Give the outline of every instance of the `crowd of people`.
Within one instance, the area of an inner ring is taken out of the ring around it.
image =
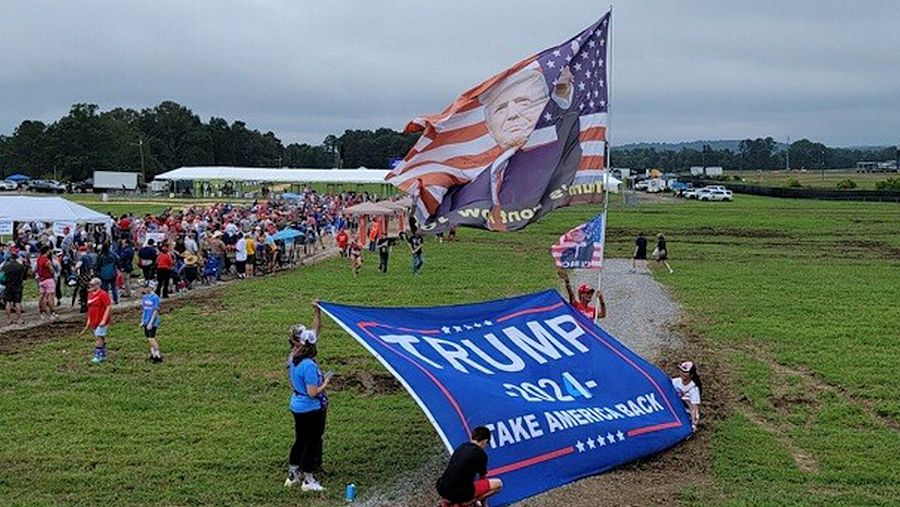
[[[164,299],[174,292],[190,290],[198,284],[213,284],[227,277],[242,278],[265,275],[278,269],[300,263],[305,256],[331,245],[325,238],[344,230],[344,235],[354,236],[359,223],[342,216],[344,208],[376,197],[365,193],[345,192],[337,194],[323,194],[307,189],[293,199],[268,200],[247,204],[221,203],[203,207],[193,206],[179,210],[169,209],[157,214],[126,214],[111,217],[112,227],[83,225],[56,231],[47,223],[17,223],[11,241],[0,245],[0,283],[8,324],[24,324],[22,301],[25,282],[33,275],[39,292],[38,313],[41,320],[57,318],[56,308],[69,296],[71,306],[78,304],[80,312],[87,314],[91,279],[98,278],[103,291],[118,305],[120,298],[130,298],[137,279],[155,282],[154,291]],[[291,228],[292,235],[281,237],[278,232]]]

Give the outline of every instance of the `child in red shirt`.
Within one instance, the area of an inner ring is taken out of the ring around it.
[[[106,360],[106,339],[111,321],[111,314],[112,302],[108,294],[101,289],[101,280],[98,278],[93,278],[89,281],[88,288],[88,305],[87,320],[85,326],[79,334],[79,336],[84,334],[88,329],[92,329],[95,337],[95,354],[91,362],[97,364]]]

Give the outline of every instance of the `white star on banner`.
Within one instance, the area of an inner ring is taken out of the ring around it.
[[[598,445],[601,446],[601,447],[606,445],[605,441],[602,435],[598,435],[597,442]]]
[[[444,334],[449,334],[450,332],[450,328],[446,326],[445,326],[440,329],[442,330]]]
[[[583,82],[579,82],[578,85],[578,87],[580,91],[584,91],[585,89],[585,83]]]
[[[548,60],[546,64],[548,68],[555,68],[555,61],[552,60]]]
[[[453,326],[453,329],[458,332],[462,331],[462,327],[460,326]]]
[[[579,105],[579,109],[582,110],[584,109],[585,105],[583,102]]]
[[[583,52],[582,54],[581,52],[581,58],[583,59],[587,59],[589,56],[587,52]]]
[[[590,48],[594,48],[596,44],[594,40],[593,39],[588,42],[588,47]]]
[[[467,330],[471,330],[474,328],[470,325],[464,325],[464,328]]]
[[[618,431],[616,435],[617,436],[619,441],[623,441],[625,438],[624,434],[620,431]]]
[[[581,63],[576,63],[574,66],[576,72],[581,70],[581,67],[582,69]]]
[[[589,107],[590,109],[594,109],[595,107],[595,103],[592,99],[589,103]]]
[[[600,41],[600,45],[601,47],[605,46],[605,39],[603,38],[602,37]]]
[[[599,86],[602,88],[603,86],[604,88],[605,82],[602,78],[599,82]]]
[[[578,441],[576,445],[576,447],[580,453],[584,452],[584,444],[580,441]]]
[[[606,436],[607,441],[611,444],[615,443],[615,437],[613,434],[609,433]]]
[[[592,71],[588,70],[586,72],[586,78],[590,79],[591,77],[591,72]]]
[[[557,49],[553,53],[554,56],[557,57],[561,56],[561,51]]]
[[[603,61],[602,59],[598,61],[598,64],[601,68],[604,64],[604,59]]]
[[[481,326],[481,324],[476,322],[472,325],[476,328],[480,328]]]
[[[592,439],[594,438],[588,438],[586,441],[587,444],[590,449],[594,449],[595,447],[595,441]]]
[[[546,113],[545,113],[544,117],[546,121],[551,121],[552,119],[552,115],[548,112]]]
[[[490,326],[494,324],[489,320],[485,320],[483,325]]]
[[[567,55],[566,58],[565,57],[567,63],[571,61],[572,60],[572,56],[571,55]]]
[[[599,103],[601,107],[605,107],[606,103],[606,101],[601,99]]]

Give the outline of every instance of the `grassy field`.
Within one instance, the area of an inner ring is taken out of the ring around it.
[[[814,170],[806,171],[795,170],[790,172],[783,170],[776,171],[729,171],[727,175],[738,175],[744,179],[745,183],[776,187],[785,187],[789,179],[794,178],[804,187],[834,189],[839,182],[848,178],[856,183],[859,190],[875,190],[876,183],[887,179],[900,177],[897,173],[858,173],[853,170],[827,170],[823,172]]]
[[[592,215],[590,208],[560,209],[522,233],[499,235],[465,229],[455,243],[426,243],[424,274],[412,279],[408,254],[396,252],[389,275],[379,276],[370,256],[356,282],[343,261],[335,260],[275,277],[230,286],[218,297],[164,314],[160,338],[167,362],[159,368],[144,362],[145,344],[135,321],[117,323],[112,333],[109,364],[91,367],[89,340],[58,332],[0,361],[0,505],[309,505],[315,507],[337,504],[345,483],[355,481],[364,497],[375,486],[415,470],[440,448],[437,437],[411,399],[401,391],[369,392],[355,384],[333,392],[326,443],[327,497],[308,497],[281,485],[292,435],[287,405],[289,390],[283,370],[287,326],[310,318],[310,298],[375,305],[448,304],[494,298],[556,286],[547,248],[564,231]],[[895,505],[900,495],[900,432],[899,378],[900,266],[900,207],[889,204],[778,200],[740,196],[735,203],[671,202],[612,208],[607,256],[628,256],[636,232],[666,232],[675,274],[658,274],[689,315],[684,329],[695,337],[686,354],[716,357],[722,371],[705,373],[722,379],[727,406],[702,430],[712,432],[713,488],[685,485],[685,505]],[[348,379],[362,371],[383,372],[373,359],[332,322],[325,322],[321,363]]]

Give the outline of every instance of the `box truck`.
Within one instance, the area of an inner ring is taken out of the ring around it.
[[[141,175],[139,173],[129,172],[95,171],[93,178],[93,186],[95,190],[117,190],[134,191],[139,189]]]

